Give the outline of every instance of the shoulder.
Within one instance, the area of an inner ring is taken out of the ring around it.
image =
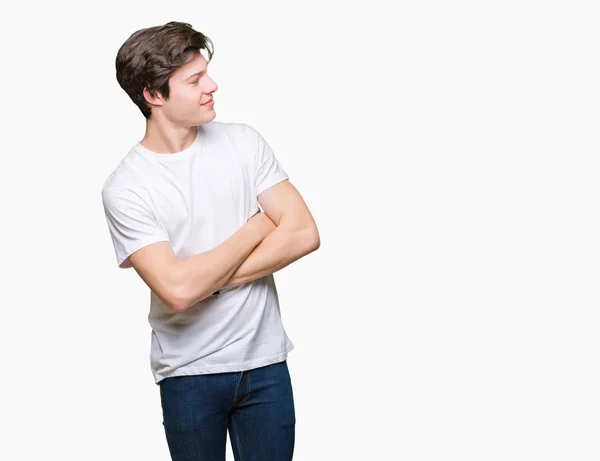
[[[115,206],[134,205],[148,203],[148,182],[147,175],[143,172],[143,168],[135,158],[135,152],[131,151],[112,172],[108,175],[101,188],[102,201],[106,209]]]
[[[133,147],[122,159],[116,167],[109,174],[102,185],[102,190],[109,188],[114,190],[119,189],[138,188],[142,188],[152,184],[153,172],[156,167],[141,156]]]
[[[213,121],[203,125],[206,135],[207,145],[217,149],[227,148],[233,151],[241,161],[251,166],[255,165],[257,153],[261,147],[262,138],[256,129],[247,123],[241,122],[217,122]]]
[[[208,136],[225,136],[231,139],[238,140],[256,140],[258,133],[256,129],[247,123],[241,122],[230,122],[212,121],[208,123],[200,126]]]
[[[121,207],[128,204],[145,204],[143,189],[134,187],[129,187],[117,185],[105,185],[101,190],[102,202],[105,208],[109,209],[115,207]]]

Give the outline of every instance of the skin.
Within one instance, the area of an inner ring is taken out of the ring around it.
[[[144,147],[154,152],[167,154],[174,153],[184,150],[192,144],[196,136],[196,126],[210,122],[217,116],[213,105],[202,105],[213,99],[213,94],[218,90],[218,86],[214,80],[209,77],[207,69],[208,62],[202,53],[198,53],[190,59],[172,75],[169,81],[170,96],[167,101],[158,91],[153,95],[145,87],[143,95],[152,109],[151,117],[146,120],[146,132],[144,137],[140,142]]]

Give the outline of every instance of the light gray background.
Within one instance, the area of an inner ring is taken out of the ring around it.
[[[3,431],[0,458],[14,460],[169,460],[158,392],[149,371],[149,291],[133,270],[118,270],[102,208],[100,190],[105,178],[144,132],[144,118],[116,82],[114,62],[118,47],[136,30],[174,20],[187,21],[214,40],[216,54],[208,69],[221,88],[214,96],[218,121],[248,122],[264,135],[312,211],[320,231],[322,248],[275,274],[285,327],[296,348],[289,356],[298,419],[295,460],[474,460],[599,460],[599,214],[599,17],[595,2],[570,1],[268,2],[145,1],[96,3],[28,2],[2,7],[2,143],[0,177],[3,243],[1,372]]]

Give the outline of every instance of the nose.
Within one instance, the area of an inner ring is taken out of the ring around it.
[[[210,83],[209,87],[210,91],[208,91],[208,93],[212,93],[217,91],[219,87],[218,86],[216,82],[211,78],[209,77],[211,85]]]

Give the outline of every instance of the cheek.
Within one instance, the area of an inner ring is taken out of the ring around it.
[[[185,103],[186,104],[191,105],[195,105],[199,104],[202,99],[203,94],[200,88],[196,87],[192,87],[183,95],[182,99]]]
[[[169,104],[172,106],[178,106],[182,104],[185,100],[186,99],[184,94],[179,90],[177,91],[171,91],[170,93],[169,100]]]
[[[199,93],[198,89],[191,85],[183,88],[179,88],[171,93],[171,98],[173,102],[178,105],[184,105],[188,104],[196,99]]]
[[[191,91],[181,92],[177,95],[173,95],[172,101],[172,107],[180,111],[186,108],[191,108],[196,105],[199,98],[195,92],[190,90]]]

